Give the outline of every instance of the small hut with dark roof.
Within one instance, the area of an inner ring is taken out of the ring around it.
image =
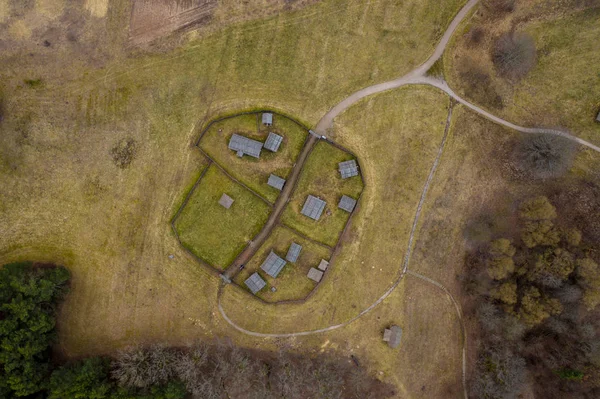
[[[326,202],[318,198],[309,194],[301,211],[302,214],[308,217],[318,221],[320,218],[326,206]]]
[[[383,339],[391,348],[395,348],[399,346],[402,334],[402,330],[399,326],[395,325],[394,325],[389,328],[390,329],[385,329]]]
[[[597,115],[596,120],[598,122],[600,122],[600,111]]]
[[[250,290],[253,294],[255,294],[265,287],[267,283],[263,280],[259,274],[255,272],[255,273],[251,275],[248,279],[245,280],[245,284]]]
[[[286,261],[280,257],[271,250],[271,251],[261,266],[261,269],[267,273],[270,277],[276,278],[286,264]]]
[[[221,197],[219,201],[219,204],[225,208],[228,209],[231,207],[234,202],[234,201],[231,197],[224,193]]]
[[[262,121],[263,125],[270,126],[272,126],[273,122],[273,114],[271,113],[263,113],[262,116]]]
[[[359,174],[358,170],[358,166],[355,160],[350,160],[342,162],[338,163],[339,169],[342,179],[345,179],[351,177],[356,176]]]
[[[273,152],[277,152],[283,140],[283,137],[274,133],[270,132],[264,145],[264,148],[268,150]]]
[[[357,201],[349,196],[343,195],[340,200],[338,207],[339,208],[346,211],[350,213],[353,211]]]
[[[296,262],[299,256],[302,249],[302,246],[294,242],[292,242],[289,248],[286,256],[286,260],[292,263]]]
[[[263,145],[261,142],[254,140],[248,138],[237,134],[233,134],[228,144],[228,148],[236,152],[239,158],[244,155],[248,155],[256,158],[260,158],[261,148],[262,150]]]
[[[272,173],[269,177],[268,181],[268,185],[281,191],[283,188],[285,184],[286,180],[280,177],[273,174]]]
[[[306,276],[310,279],[318,283],[322,279],[323,275],[323,272],[315,268],[311,268]]]

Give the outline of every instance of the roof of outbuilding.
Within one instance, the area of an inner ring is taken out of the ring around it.
[[[263,113],[262,116],[262,123],[265,124],[271,125],[273,121],[273,114],[271,113]]]
[[[264,145],[264,148],[273,152],[277,152],[283,140],[283,137],[274,133],[270,132]]]
[[[359,175],[358,174],[358,166],[355,160],[350,160],[348,161],[340,162],[338,166],[339,166],[339,170],[343,179],[355,176]]]
[[[324,271],[328,268],[329,264],[329,262],[323,259],[322,259],[319,264],[318,267],[319,270]]]
[[[281,191],[283,188],[286,181],[286,180],[280,177],[273,174],[272,173],[269,177],[268,181],[268,185],[277,189]]]
[[[599,112],[596,118],[596,121],[600,122],[600,112]]]
[[[304,205],[301,212],[302,214],[311,218],[318,221],[326,205],[326,202],[318,198],[311,195],[308,195]]]
[[[272,251],[271,251],[261,266],[261,269],[267,273],[270,277],[276,278],[286,264],[286,261],[280,257]]]
[[[261,142],[254,140],[248,138],[237,134],[233,134],[228,144],[228,148],[234,151],[238,152],[238,155],[242,154],[246,154],[254,157],[259,159],[263,145]]]
[[[399,326],[395,325],[394,325],[384,331],[384,341],[388,342],[388,344],[391,348],[395,348],[399,346],[401,339],[402,334],[402,330]]]
[[[339,208],[344,210],[348,212],[352,212],[353,211],[357,201],[349,196],[343,195],[340,200],[338,206]]]
[[[224,193],[221,197],[219,201],[219,204],[227,209],[229,209],[232,205],[234,201],[231,197]]]
[[[255,294],[260,291],[260,290],[266,286],[266,283],[261,277],[258,273],[254,273],[247,279],[245,281],[246,286],[250,289],[253,294]]]
[[[320,282],[321,278],[322,280],[323,272],[315,268],[311,268],[306,276],[310,279],[316,282]]]
[[[286,260],[293,263],[297,260],[302,249],[302,246],[294,242],[292,242],[290,246],[286,256]]]

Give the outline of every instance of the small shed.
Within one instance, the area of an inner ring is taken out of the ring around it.
[[[255,158],[260,158],[260,155],[263,144],[260,142],[237,134],[233,134],[228,144],[228,148],[236,152],[239,157],[241,157],[246,154]]]
[[[384,332],[383,340],[388,343],[388,344],[391,348],[395,348],[399,346],[402,334],[402,330],[399,326],[395,325],[394,325],[389,328],[390,329],[385,329]]]
[[[262,116],[262,121],[263,125],[270,126],[272,126],[273,122],[273,114],[271,113],[263,113]]]
[[[292,263],[296,262],[299,256],[302,249],[302,246],[294,242],[292,242],[289,248],[286,256],[286,260]]]
[[[283,140],[283,137],[274,133],[270,132],[264,145],[264,148],[268,150],[273,152],[277,152]]]
[[[281,191],[283,188],[285,184],[286,180],[280,177],[273,174],[272,173],[269,177],[268,181],[268,185]]]
[[[311,268],[306,276],[310,279],[318,283],[322,279],[323,275],[323,272],[317,269],[313,268]]]
[[[597,115],[596,120],[598,122],[600,122],[600,111]]]
[[[320,218],[326,206],[326,202],[318,198],[311,195],[308,196],[301,211],[302,214],[308,217],[318,221]]]
[[[286,264],[286,261],[280,257],[271,250],[271,251],[261,266],[261,269],[270,276],[274,278],[278,278],[277,277],[283,268]]]
[[[344,195],[343,194],[337,207],[350,213],[354,210],[357,201],[351,197]]]
[[[357,160],[350,160],[342,162],[338,163],[339,169],[342,179],[345,179],[351,177],[356,176],[359,174],[358,169],[358,165],[356,161]]]
[[[319,265],[318,264],[318,269],[325,272],[329,265],[329,262],[323,259],[322,259]]]
[[[231,207],[234,202],[234,201],[231,197],[224,193],[223,193],[219,201],[219,204],[225,208],[228,209]]]
[[[265,287],[267,283],[263,280],[259,274],[255,272],[255,273],[251,275],[248,279],[245,280],[245,284],[250,290],[253,294],[255,294]]]

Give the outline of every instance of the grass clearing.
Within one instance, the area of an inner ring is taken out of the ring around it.
[[[600,107],[600,73],[590,65],[600,65],[600,53],[597,49],[597,39],[600,34],[600,9],[580,10],[576,8],[566,10],[562,7],[549,7],[538,1],[528,1],[520,4],[516,12],[497,19],[484,18],[479,15],[463,22],[444,58],[446,75],[451,85],[459,94],[476,103],[490,109],[495,114],[512,122],[526,126],[566,127],[574,134],[596,144],[600,143],[600,125],[594,121]],[[512,23],[516,23],[516,31],[529,33],[535,40],[537,51],[537,63],[528,75],[520,81],[513,82],[500,78],[493,67],[490,55],[495,37],[509,30]],[[487,80],[479,82],[476,86],[489,88],[484,92],[470,87],[475,76],[467,70],[477,71],[479,77],[487,75]],[[486,33],[480,44],[470,44],[470,33],[478,29]]]
[[[346,179],[342,179],[338,170],[338,163],[344,161],[355,159],[352,155],[335,147],[324,141],[319,141],[308,158],[301,173],[296,189],[287,207],[282,216],[282,222],[309,237],[332,247],[336,244],[351,214],[338,208],[338,203],[342,195],[347,195],[353,198],[357,199],[364,187],[360,176],[356,176]],[[308,218],[300,213],[309,193],[327,202],[326,208],[318,221]]]
[[[280,191],[267,185],[267,181],[271,173],[286,179],[292,169],[293,165],[301,150],[308,134],[306,130],[293,121],[283,116],[274,115],[274,125],[270,127],[264,127],[261,122],[258,129],[261,114],[250,114],[238,116],[214,123],[205,133],[199,143],[200,148],[236,179],[245,184],[273,204],[279,195]],[[284,138],[278,152],[274,153],[266,149],[262,150],[260,160],[246,155],[241,158],[237,157],[236,153],[228,148],[229,139],[234,132],[262,142],[266,141],[269,131],[278,134]]]
[[[188,202],[177,219],[175,225],[181,241],[185,247],[212,266],[218,269],[225,269],[261,229],[268,217],[270,209],[264,202],[246,189],[233,181],[218,168],[212,164],[190,197]],[[235,200],[230,209],[225,209],[218,202],[224,192]]]
[[[313,290],[316,284],[306,276],[311,267],[316,267],[322,259],[329,260],[331,255],[331,250],[307,240],[285,227],[279,226],[273,230],[270,236],[243,270],[235,277],[235,282],[245,289],[244,281],[252,274],[258,271],[261,276],[267,283],[267,287],[258,293],[258,297],[268,302],[273,302],[303,299]],[[302,250],[298,259],[295,263],[288,262],[278,277],[274,279],[262,271],[260,267],[268,254],[272,250],[284,259],[292,241],[302,246]],[[272,286],[276,286],[276,293],[270,290]]]

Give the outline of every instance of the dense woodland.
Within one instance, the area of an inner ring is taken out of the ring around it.
[[[184,348],[169,348],[161,346],[129,349],[118,353],[112,358],[93,357],[66,364],[57,364],[52,357],[52,345],[56,342],[55,317],[57,306],[67,292],[70,274],[66,268],[26,263],[16,263],[0,267],[0,399],[18,397],[60,399],[177,399],[190,397],[208,399],[235,398],[263,399],[276,398],[385,398],[393,395],[392,388],[367,375],[365,370],[349,360],[323,357],[309,358],[282,352],[278,354],[253,352],[222,341],[212,344],[200,343]]]
[[[469,295],[467,307],[480,326],[477,366],[470,384],[472,397],[492,399],[516,398],[527,389],[533,389],[536,398],[600,398],[600,342],[598,338],[600,293],[600,269],[598,262],[600,257],[594,237],[587,237],[576,225],[577,220],[561,218],[555,207],[547,197],[541,196],[523,200],[513,214],[514,234],[497,237],[480,246],[468,255],[463,280],[465,292]]]

